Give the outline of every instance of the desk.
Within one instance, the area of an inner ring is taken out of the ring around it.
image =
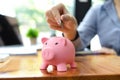
[[[8,61],[7,61],[4,63],[0,63],[0,80],[54,80],[52,79],[57,80],[115,80],[120,79],[120,57],[112,55],[104,55],[84,56],[76,57],[77,68],[75,69],[70,69],[68,65],[68,71],[66,72],[58,72],[55,70],[52,71],[54,72],[49,73],[45,70],[41,70],[39,69],[41,62],[41,57],[40,59],[41,53],[41,51],[39,51],[37,55],[19,56],[11,56]]]

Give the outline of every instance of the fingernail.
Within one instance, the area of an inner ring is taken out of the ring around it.
[[[61,26],[61,20],[59,20],[61,19],[57,20],[58,25]]]
[[[60,26],[63,28],[63,24],[62,20],[58,20],[57,22],[59,25]]]

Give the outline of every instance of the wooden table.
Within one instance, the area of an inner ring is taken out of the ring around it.
[[[56,70],[52,70],[54,71],[49,73],[47,70],[40,70],[39,68],[41,64],[41,52],[39,51],[37,55],[33,55],[19,56],[12,56],[4,63],[0,63],[0,80],[33,80],[66,80],[119,80],[120,78],[120,58],[119,56],[109,55],[101,55],[77,56],[76,58],[77,68],[75,69],[70,69],[68,65],[68,71],[64,72],[57,72]]]

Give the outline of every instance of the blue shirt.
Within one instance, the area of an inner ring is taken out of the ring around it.
[[[91,39],[97,34],[99,37],[101,46],[104,47],[111,48],[115,50],[119,55],[120,53],[120,20],[117,14],[116,9],[115,9],[113,0],[107,0],[104,4],[96,6],[92,6],[88,12],[87,13],[85,17],[78,27],[78,30],[77,28],[80,37],[76,40],[73,43],[75,44],[76,50],[81,50],[86,47],[87,47],[90,42]]]

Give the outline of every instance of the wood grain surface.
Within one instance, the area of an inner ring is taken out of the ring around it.
[[[120,58],[119,56],[111,55],[99,55],[81,56],[77,56],[75,59],[77,66],[77,68],[73,69],[70,68],[68,64],[67,66],[68,70],[65,72],[60,72],[56,71],[55,67],[53,67],[53,71],[51,72],[46,71],[48,70],[40,70],[40,66],[42,62],[41,55],[41,51],[38,51],[38,54],[36,55],[17,56],[10,56],[10,57],[6,62],[2,63],[0,63],[0,80],[22,80],[20,79],[25,80],[119,80],[120,78]]]

